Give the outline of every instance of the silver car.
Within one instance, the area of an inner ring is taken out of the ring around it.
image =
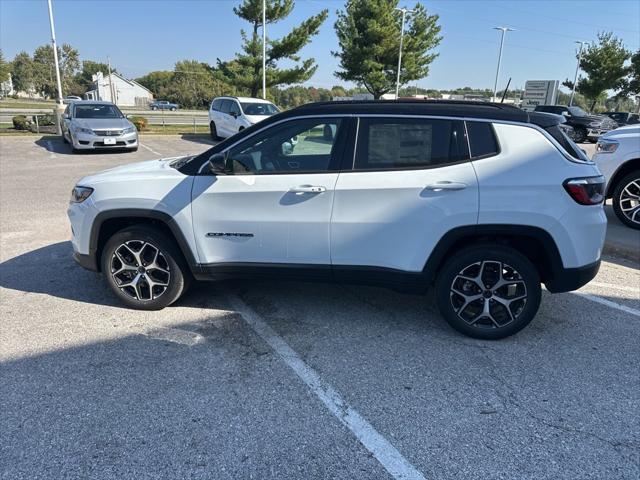
[[[65,143],[70,143],[74,154],[80,150],[105,149],[127,149],[135,152],[138,148],[138,134],[136,128],[122,113],[116,105],[110,102],[96,101],[71,102],[64,111],[62,126],[62,138]]]

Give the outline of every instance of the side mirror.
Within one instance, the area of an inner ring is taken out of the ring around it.
[[[226,154],[220,153],[216,153],[209,158],[209,167],[211,172],[215,174],[226,174],[226,158],[227,158]]]
[[[132,115],[128,114],[124,116],[126,117],[125,118],[129,119],[132,117],[130,116]]]
[[[64,120],[65,119],[70,119],[70,114],[66,113],[63,115]]]
[[[235,118],[239,117],[238,116],[238,113],[234,112],[230,112],[230,115]]]

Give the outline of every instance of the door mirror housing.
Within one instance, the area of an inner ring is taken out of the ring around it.
[[[209,158],[209,167],[210,171],[214,174],[226,174],[226,161],[227,157],[226,153],[216,153]]]
[[[235,112],[232,111],[228,113],[233,117],[236,118],[238,117],[238,113],[236,112]]]
[[[281,154],[284,156],[288,156],[292,154],[294,149],[294,148],[291,142],[284,142],[281,146]]]

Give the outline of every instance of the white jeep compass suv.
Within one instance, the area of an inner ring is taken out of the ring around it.
[[[595,165],[559,130],[560,116],[525,112],[507,105],[468,102],[382,101],[309,104],[271,117],[233,136],[198,156],[150,161],[121,167],[83,178],[74,189],[69,209],[76,260],[84,267],[103,273],[111,289],[128,307],[158,310],[178,300],[192,279],[203,280],[271,276],[388,286],[405,291],[423,292],[434,283],[438,308],[450,326],[474,338],[498,339],[516,333],[534,318],[541,299],[541,282],[551,292],[564,292],[580,288],[597,274],[607,224],[603,209],[604,179]]]

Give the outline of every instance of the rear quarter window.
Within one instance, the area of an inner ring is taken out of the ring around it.
[[[466,124],[468,139],[469,139],[470,153],[472,159],[477,159],[497,155],[500,151],[498,143],[492,124],[488,122],[480,122],[468,121]]]

